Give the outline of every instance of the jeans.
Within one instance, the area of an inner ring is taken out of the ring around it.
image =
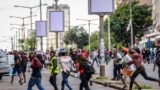
[[[119,80],[120,78],[120,69],[122,68],[122,64],[115,64],[114,62],[114,70],[113,71],[114,79]]]
[[[56,83],[56,79],[57,73],[54,73],[52,77],[51,75],[49,80],[51,84],[54,88],[54,90],[58,90],[58,88]]]
[[[63,70],[62,74],[62,78],[63,78],[62,82],[62,86],[61,90],[64,90],[65,85],[70,89],[68,90],[72,90],[71,86],[70,86],[68,81],[69,73],[67,75]]]
[[[92,66],[93,65],[94,65],[95,60],[97,64],[97,67],[99,67],[99,66],[98,62],[99,64],[98,59],[96,56],[95,58],[93,58]]]
[[[86,74],[87,73],[82,73],[80,76],[81,81],[80,85],[80,89],[78,90],[83,90],[83,86],[85,89],[86,90],[92,90],[89,88],[88,81],[90,80],[91,76]]]
[[[136,69],[136,70],[131,77],[130,85],[130,89],[132,89],[133,85],[133,83],[136,77],[140,74],[144,77],[144,79],[152,81],[157,81],[157,80],[151,77],[147,76],[144,66],[142,66]]]
[[[46,90],[42,87],[41,83],[41,79],[37,78],[35,78],[31,77],[29,81],[28,88],[27,90],[32,90],[32,87],[36,84],[39,90]]]

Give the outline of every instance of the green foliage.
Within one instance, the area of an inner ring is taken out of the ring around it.
[[[77,48],[83,48],[83,47],[88,45],[88,35],[86,31],[83,27],[77,28],[79,27],[75,27],[71,29],[65,34],[64,38],[63,42],[64,41],[66,45],[73,44],[74,42],[77,46]]]
[[[31,50],[35,50],[37,42],[37,40],[35,36],[35,32],[31,35],[32,36],[25,39],[25,44],[27,48],[26,50],[29,50],[27,49]]]
[[[148,85],[141,85],[139,86],[143,89],[149,89],[150,90],[154,88]],[[132,88],[137,90],[138,88],[139,87],[135,86]]]
[[[23,39],[19,39],[18,41],[20,45],[20,47],[23,51],[24,49],[24,44],[25,40]]]
[[[114,14],[110,16],[111,33],[111,37],[112,43],[116,43],[114,44],[121,43],[123,45],[127,44],[129,43],[131,39],[130,37],[131,35],[130,36],[130,31],[127,32],[126,30],[129,23],[130,17],[130,4],[126,4],[122,6],[120,6],[118,7]],[[144,30],[143,29],[151,25],[152,25],[151,14],[151,8],[149,6],[145,5],[138,5],[139,2],[135,1],[131,3],[132,11],[132,16],[133,28],[133,32],[134,36],[138,34],[139,34],[138,38],[142,37],[143,35]],[[108,29],[108,20],[106,20],[104,26],[106,32]]]

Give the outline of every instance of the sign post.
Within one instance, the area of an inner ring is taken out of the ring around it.
[[[100,76],[105,76],[105,65],[101,62],[104,62],[105,58],[105,57],[104,53],[105,54],[104,50],[105,52],[104,39],[104,23],[103,21],[104,15],[108,14],[112,14],[114,11],[114,0],[100,0],[102,1],[96,0],[87,0],[89,1],[88,5],[89,3],[88,7],[89,5],[88,9],[89,7],[88,11],[89,9],[89,14],[94,14],[99,15],[100,19],[100,57],[101,61],[100,70]]]

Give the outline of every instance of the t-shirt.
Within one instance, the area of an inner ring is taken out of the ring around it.
[[[120,53],[117,53],[116,56],[117,57],[114,59],[118,60],[116,59],[121,59],[122,57]],[[114,63],[117,64],[122,64],[122,60],[118,61],[120,62]]]
[[[16,65],[13,67],[18,68],[20,68],[20,58],[19,55],[15,55],[14,58],[14,62],[18,64],[14,64]],[[18,61],[19,63],[17,63]]]
[[[73,63],[70,56],[63,56],[58,59],[60,59],[60,63],[62,71],[66,71],[64,72],[69,71],[70,71],[71,65]]]
[[[132,61],[131,57],[127,54],[123,57],[125,63],[127,63],[131,61]],[[127,69],[134,70],[135,70],[135,68],[134,64],[130,64],[132,65],[128,65],[127,68]]]

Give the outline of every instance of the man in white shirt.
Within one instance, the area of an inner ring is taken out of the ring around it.
[[[132,60],[133,59],[129,56],[128,52],[129,52],[128,48],[124,47],[122,49],[123,56],[124,54],[123,61],[124,59],[124,64],[125,64],[122,71],[121,72],[120,79],[121,77],[122,82],[124,85],[123,89],[124,88],[128,87],[127,86],[127,85],[123,77],[123,75],[127,75],[127,76],[131,77],[134,72],[136,68],[135,68],[134,64],[129,64]],[[138,90],[141,89],[137,82],[134,81],[134,83],[138,88]]]
[[[71,57],[66,55],[67,51],[66,53],[66,50],[64,50],[59,52],[60,57],[59,58],[62,71],[62,79],[63,77],[62,81],[62,85],[61,90],[64,90],[64,85],[65,85],[70,89],[68,90],[72,90],[72,88],[69,83],[68,80],[68,76],[69,78],[71,66],[74,62],[73,63]]]
[[[114,53],[116,57],[115,56],[114,63],[113,75],[114,77],[110,80],[119,80],[120,78],[120,70],[122,67],[122,62],[121,58],[123,57],[121,55],[117,50],[116,48],[113,53]]]
[[[92,60],[93,59],[92,63],[93,67],[94,65],[95,60],[97,64],[97,67],[99,67],[98,56],[98,52],[96,48],[95,49],[93,52]]]

